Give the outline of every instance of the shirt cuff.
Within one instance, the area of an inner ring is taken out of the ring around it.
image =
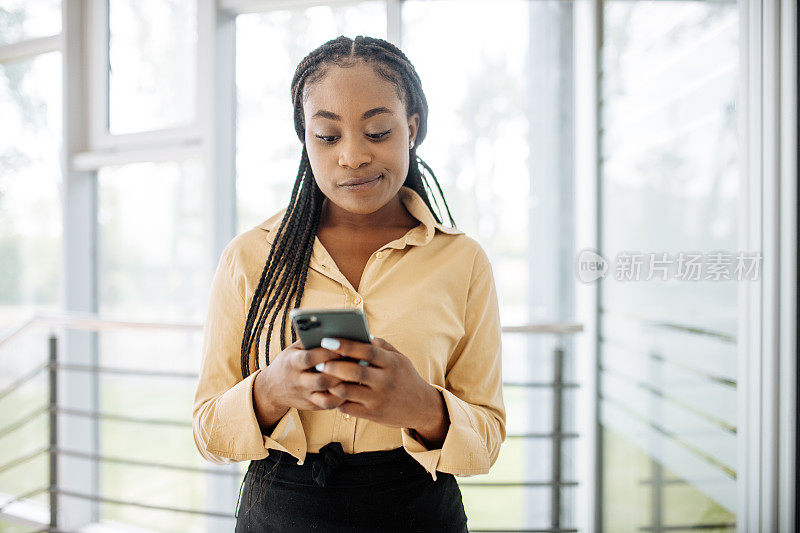
[[[465,476],[488,473],[490,466],[485,444],[475,429],[475,425],[470,411],[469,404],[448,390],[432,383],[432,386],[441,392],[444,398],[450,421],[444,441],[441,448],[429,450],[417,439],[409,428],[402,428],[402,442],[406,451],[430,473],[434,482],[436,479],[436,470],[461,476]]]
[[[307,451],[307,444],[303,428],[298,409],[292,406],[280,420],[269,436],[262,435],[264,448],[270,449],[271,448],[281,450],[292,455],[298,459],[298,465],[303,465]]]
[[[306,448],[305,435],[297,408],[291,408],[280,420],[269,436],[262,435],[254,410],[253,399],[253,390],[255,378],[262,369],[258,369],[228,390],[217,400],[211,434],[207,447],[210,453],[238,460],[261,459],[267,456],[270,448],[282,450],[298,458],[300,465],[305,458]]]

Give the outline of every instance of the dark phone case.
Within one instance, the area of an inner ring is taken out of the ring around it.
[[[361,309],[347,308],[340,309],[291,309],[290,316],[293,326],[303,345],[304,349],[311,349],[319,347],[323,337],[330,337],[348,339],[367,343],[371,343],[366,317]]]

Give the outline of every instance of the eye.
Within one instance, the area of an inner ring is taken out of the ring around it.
[[[323,142],[327,144],[333,144],[338,138],[338,136],[332,135],[333,136],[315,135],[318,138]],[[382,133],[374,134],[365,134],[370,138],[374,140],[379,140],[389,134],[393,130],[388,130]]]
[[[367,134],[367,136],[373,139],[380,139],[387,135],[391,132],[391,130],[387,130],[387,131],[377,134]]]

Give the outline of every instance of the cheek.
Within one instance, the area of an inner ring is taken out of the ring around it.
[[[324,175],[329,167],[336,164],[335,157],[333,160],[331,153],[313,144],[306,144],[306,149],[311,167],[312,171],[316,176],[320,176]]]
[[[383,143],[380,149],[381,156],[384,161],[390,162],[394,166],[400,166],[407,163],[409,154],[408,153],[408,143],[409,142],[398,136],[389,141]]]
[[[406,172],[409,164],[409,158],[408,145],[403,143],[398,146],[393,147],[392,154],[392,163],[399,173],[401,173],[405,176],[404,169]]]

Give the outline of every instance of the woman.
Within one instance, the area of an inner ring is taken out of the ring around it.
[[[417,73],[400,49],[383,40],[360,36],[354,40],[341,36],[315,49],[298,66],[291,85],[296,133],[303,144],[301,163],[288,207],[235,238],[225,247],[212,284],[202,352],[203,361],[194,404],[194,437],[204,458],[219,464],[250,460],[238,506],[236,531],[466,531],[467,519],[455,477],[488,473],[505,438],[505,410],[502,397],[500,321],[494,279],[487,256],[479,244],[459,230],[443,225],[431,210],[420,166],[430,170],[414,151],[426,136],[428,107]],[[289,309],[296,308],[361,308],[375,337],[368,343],[329,338],[318,348],[305,351],[287,319]],[[363,366],[342,356],[371,363]],[[280,312],[280,330],[273,328]]]

